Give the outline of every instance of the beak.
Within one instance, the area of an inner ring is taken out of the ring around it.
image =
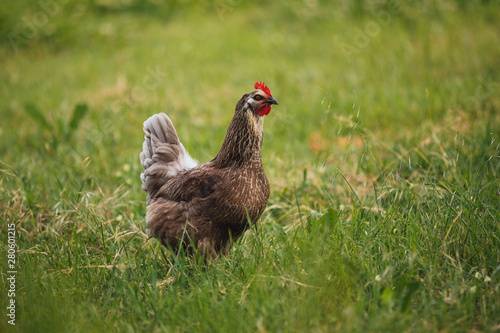
[[[263,103],[265,103],[269,105],[275,104],[277,105],[279,104],[277,100],[271,96],[268,97],[270,98]]]

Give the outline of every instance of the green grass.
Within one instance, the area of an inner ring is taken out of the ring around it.
[[[0,331],[41,332],[165,331],[182,332],[223,332],[496,331],[500,329],[500,133],[499,2],[431,1],[404,3],[359,1],[331,4],[325,1],[265,2],[216,1],[212,3],[172,2],[166,7],[150,2],[109,0],[84,4],[67,0],[44,22],[40,4],[26,1],[3,5],[0,11],[0,101],[0,130],[1,304]],[[213,158],[220,147],[237,101],[258,80],[265,80],[280,103],[266,118],[263,163],[272,187],[268,207],[258,224],[236,243],[229,255],[206,267],[196,258],[174,257],[145,235],[145,194],[140,188],[139,152],[143,141],[142,122],[155,112],[166,111],[171,117],[187,150],[202,162]],[[7,224],[16,224],[16,327],[7,324]],[[12,33],[25,39],[15,49],[7,37]],[[34,32],[26,28],[26,22],[36,23]],[[345,45],[355,51],[346,58]]]

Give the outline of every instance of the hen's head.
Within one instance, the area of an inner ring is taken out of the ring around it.
[[[264,82],[256,82],[254,86],[255,90],[248,94],[244,96],[245,100],[245,107],[251,110],[256,113],[260,116],[268,115],[270,111],[273,104],[279,104],[277,100],[272,97],[270,89],[266,86]]]

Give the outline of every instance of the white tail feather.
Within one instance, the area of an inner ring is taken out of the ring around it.
[[[181,171],[192,168],[199,164],[187,152],[178,137],[175,129],[169,117],[164,113],[160,113],[150,117],[144,123],[145,140],[143,144],[143,150],[140,154],[141,164],[145,171],[141,174],[142,186],[143,190],[148,193],[148,199],[155,194],[160,189],[163,184]]]

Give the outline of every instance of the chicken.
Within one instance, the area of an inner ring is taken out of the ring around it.
[[[164,246],[176,252],[182,248],[189,254],[197,250],[208,258],[215,258],[220,254],[226,254],[232,241],[237,240],[250,225],[256,223],[266,207],[270,191],[269,183],[264,171],[261,159],[261,149],[263,142],[263,126],[264,116],[269,114],[272,105],[278,103],[264,82],[256,82],[254,86],[255,90],[244,95],[236,105],[235,112],[220,150],[213,160],[199,165],[188,153],[180,141],[169,117],[163,113],[154,115],[144,122],[145,139],[140,157],[144,171],[141,175],[142,188],[147,194],[147,210],[146,219],[148,235],[157,237]]]

